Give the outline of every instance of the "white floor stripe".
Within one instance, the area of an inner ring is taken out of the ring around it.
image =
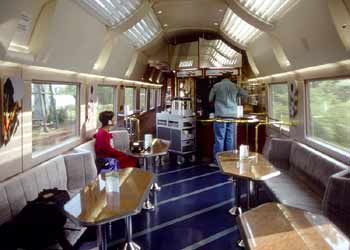
[[[207,238],[197,242],[193,244],[182,249],[183,250],[194,250],[204,246],[210,243],[227,235],[238,230],[238,228],[239,227],[235,226],[231,228],[229,228],[213,235]]]
[[[228,181],[221,183],[211,186],[201,189],[188,193],[165,200],[158,202],[157,205],[158,206],[174,201],[188,197],[203,192],[223,186],[227,184],[232,184],[232,181]]]
[[[158,173],[157,176],[160,176],[169,174],[178,172],[192,169],[198,167],[202,166],[200,165],[196,165],[194,166],[185,168],[174,170],[161,173]]]
[[[207,174],[198,175],[193,177],[182,179],[179,180],[174,182],[168,183],[161,185],[163,187],[167,187],[173,185],[178,184],[189,181],[204,177],[215,174],[219,173],[221,171],[213,171],[215,172],[205,173]]]
[[[199,210],[196,211],[174,219],[163,223],[158,225],[141,231],[134,234],[133,233],[133,238],[139,237],[164,228],[191,218],[196,216],[210,211],[220,207],[228,204],[234,202],[235,198],[231,198],[231,199],[221,202],[206,208]],[[120,243],[124,241],[124,239],[119,239],[121,240],[114,241],[109,244],[109,246],[112,246],[116,244]]]

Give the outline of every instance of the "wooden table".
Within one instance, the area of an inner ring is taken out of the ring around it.
[[[350,240],[330,221],[322,215],[309,212],[300,209],[289,207],[279,203],[267,203],[252,209],[244,213],[238,217],[238,222],[240,229],[246,248],[252,250],[316,250],[350,250]]]
[[[153,158],[159,156],[167,155],[170,144],[170,141],[165,140],[156,138],[154,138],[152,142],[152,146],[149,150],[145,150],[138,153],[134,153],[130,151],[125,151],[126,154],[132,156],[136,158],[142,158],[144,163],[144,167],[143,165],[144,170],[149,171],[153,173],[155,173],[153,162]],[[144,208],[147,209],[153,209],[154,207],[155,206],[151,203],[149,198],[145,201]],[[155,177],[156,179],[154,183],[151,188],[154,191],[160,191],[161,189],[157,182],[157,177]]]
[[[106,181],[104,175],[100,175],[93,181],[83,188],[81,192],[76,195],[64,206],[64,210],[67,216],[80,226],[97,226],[97,238],[99,249],[103,250],[107,250],[107,238],[105,224],[124,218],[126,219],[127,242],[124,249],[141,249],[138,245],[132,241],[132,216],[140,212],[142,208],[142,205],[148,196],[152,184],[154,180],[154,174],[137,168],[126,168],[118,171],[119,174],[120,192],[106,192]]]
[[[251,189],[255,187],[254,182],[268,179],[279,175],[280,171],[276,169],[273,165],[266,160],[262,154],[250,152],[248,158],[240,161],[238,151],[235,152],[231,151],[227,151],[225,152],[221,152],[217,154],[217,161],[222,172],[224,174],[234,177],[236,180],[235,190],[236,196],[236,206],[230,209],[230,213],[234,215],[238,215],[241,213],[240,204],[240,197],[241,193],[240,188],[240,183],[242,180],[246,180],[248,185],[247,200],[247,208],[250,209],[250,203]],[[257,193],[255,189],[254,195]]]

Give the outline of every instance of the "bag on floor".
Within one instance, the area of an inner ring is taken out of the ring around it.
[[[13,222],[17,236],[17,246],[26,249],[34,249],[32,250],[44,249],[51,245],[58,243],[66,245],[67,242],[64,236],[64,226],[67,219],[63,212],[63,206],[70,198],[67,191],[55,188],[44,190],[38,194],[38,198],[32,201],[28,202],[21,212],[16,216]]]

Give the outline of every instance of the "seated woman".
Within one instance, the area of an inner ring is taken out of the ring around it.
[[[121,168],[132,167],[136,167],[137,163],[137,159],[125,154],[124,153],[113,148],[110,143],[112,136],[109,132],[111,128],[115,127],[115,119],[113,111],[104,111],[99,114],[99,120],[102,125],[98,130],[94,137],[96,138],[95,145],[95,151],[97,158],[113,158],[119,161],[119,167]]]

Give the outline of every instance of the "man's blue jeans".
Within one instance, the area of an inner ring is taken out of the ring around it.
[[[233,150],[236,146],[236,123],[214,122],[214,132],[215,140],[213,152],[214,160],[215,164],[216,162],[216,154],[219,152]]]

